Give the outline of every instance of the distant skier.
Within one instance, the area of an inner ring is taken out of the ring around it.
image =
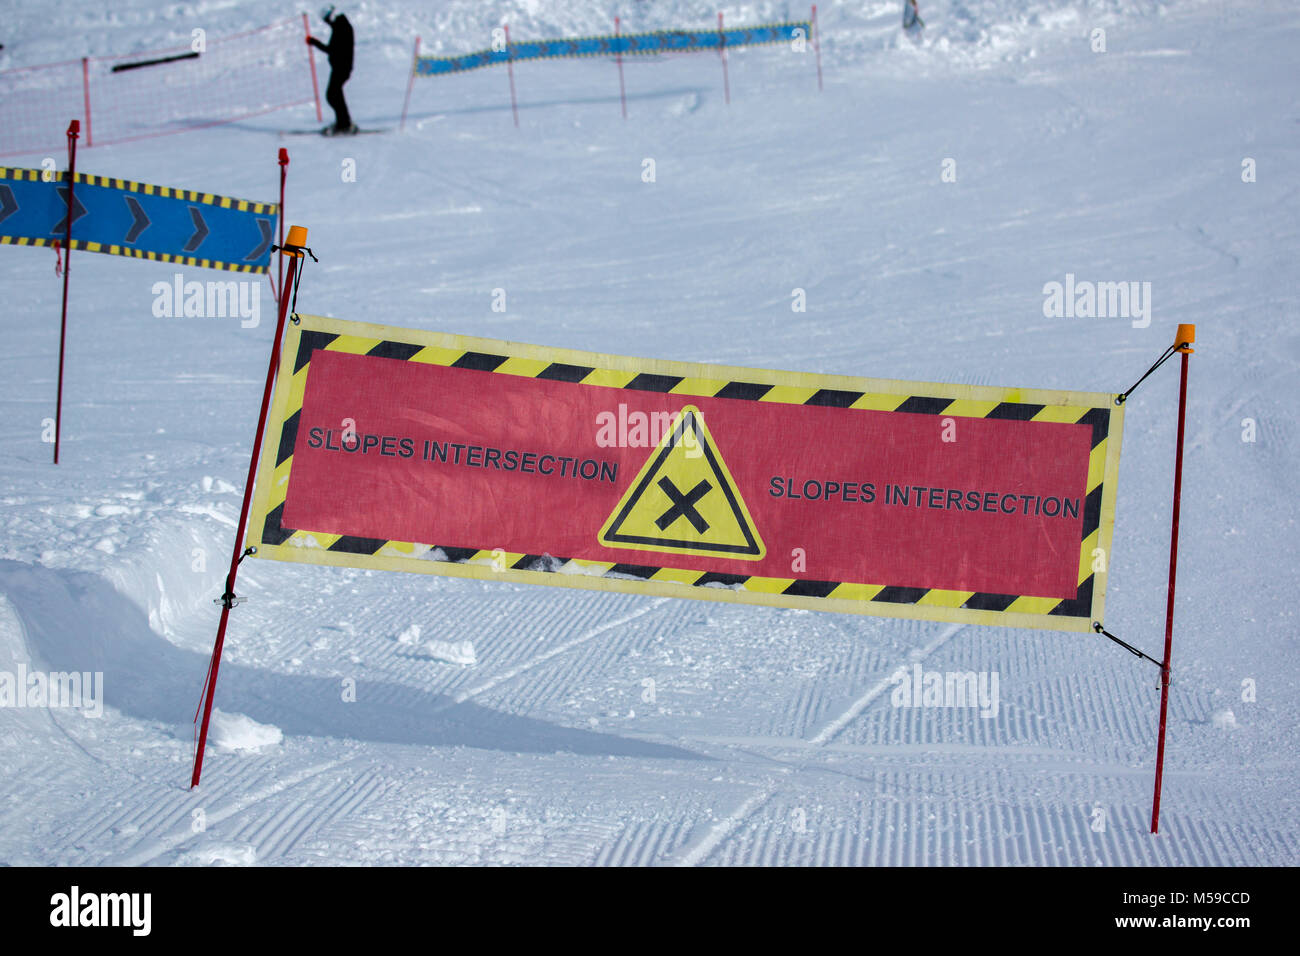
[[[924,21],[920,18],[917,6],[917,0],[904,0],[903,19],[902,23],[904,30],[909,30],[924,28]]]
[[[352,72],[354,49],[354,31],[346,16],[342,14],[335,15],[332,4],[322,12],[322,18],[331,28],[331,35],[328,46],[313,36],[308,36],[307,43],[320,49],[327,54],[331,70],[326,92],[326,100],[336,114],[335,124],[322,131],[327,135],[354,134],[359,130],[352,122],[343,93],[343,87]]]

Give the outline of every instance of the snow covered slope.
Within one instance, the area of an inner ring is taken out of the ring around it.
[[[311,110],[79,154],[79,170],[266,200],[275,199],[278,146],[290,149],[288,219],[307,225],[321,264],[307,267],[298,306],[319,314],[626,354],[894,378],[1116,391],[1128,387],[1187,321],[1199,325],[1192,370],[1170,722],[1161,835],[1147,834],[1158,698],[1156,669],[1100,638],[831,615],[246,561],[216,702],[226,717],[199,791],[187,790],[193,730],[274,322],[264,283],[261,320],[155,318],[152,287],[177,268],[80,253],[73,259],[62,465],[53,468],[41,421],[53,416],[60,289],[49,250],[0,248],[4,340],[0,370],[0,670],[103,672],[103,717],[68,708],[0,708],[0,861],[18,864],[588,863],[1289,864],[1297,863],[1297,424],[1296,258],[1300,115],[1293,90],[1300,12],[1280,0],[1230,4],[1197,0],[924,0],[925,39],[901,37],[897,2],[822,3],[824,93],[811,58],[775,46],[730,52],[730,107],[712,54],[626,61],[629,120],[621,119],[616,66],[598,59],[516,65],[521,129],[512,125],[507,74],[496,69],[416,83],[406,132],[341,140],[278,134],[315,123]],[[396,127],[415,33],[436,53],[479,49],[503,19],[517,38],[608,32],[617,13],[628,30],[709,25],[717,8],[701,2],[369,1],[346,7],[361,44],[348,98],[362,126]],[[1156,657],[1162,641],[1177,373],[1167,368],[1134,393],[1127,419],[1106,623]],[[0,67],[185,43],[196,25],[218,36],[291,13],[248,2],[61,4],[13,0]],[[1152,320],[1045,318],[1043,285],[1065,279],[1151,282]],[[997,711],[893,707],[891,674],[914,667],[998,675]],[[764,1],[724,6],[728,25],[806,17],[803,4]],[[808,312],[790,312],[793,288],[807,290]],[[641,181],[643,159],[656,160],[656,182]]]

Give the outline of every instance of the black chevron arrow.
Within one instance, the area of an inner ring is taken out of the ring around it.
[[[136,198],[129,196],[124,196],[125,200],[133,218],[133,223],[124,238],[124,243],[134,243],[140,234],[152,223]]]
[[[244,261],[254,261],[260,258],[268,248],[272,241],[272,227],[271,220],[259,217],[256,220],[262,233],[262,239],[259,245],[250,253],[244,257]]]
[[[186,252],[195,252],[210,232],[197,206],[189,205],[189,209],[196,230],[182,249]]]
[[[11,187],[0,184],[0,222],[2,222],[19,209],[19,205],[14,198]]]
[[[68,218],[67,209],[69,186],[57,186],[57,190],[65,205],[65,211],[63,216],[51,230],[51,234],[61,236],[66,234],[68,230]],[[87,214],[87,209],[73,193],[72,224]]]

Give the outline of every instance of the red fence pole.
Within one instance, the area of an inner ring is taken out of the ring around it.
[[[56,466],[59,462],[61,423],[62,392],[64,373],[64,360],[66,337],[66,323],[69,279],[72,245],[71,235],[74,206],[73,195],[75,180],[75,164],[76,142],[79,135],[79,120],[72,119],[66,132],[68,143],[69,163],[65,237],[64,243],[66,254],[63,271],[63,282],[56,407],[56,423],[53,462]]]
[[[272,345],[263,397],[244,492],[231,563],[226,582],[226,590],[222,597],[222,609],[217,634],[205,684],[205,693],[201,727],[199,735],[191,784],[191,789],[199,784],[215,689],[230,609],[234,606],[234,589],[238,566],[243,556],[243,542],[269,405],[280,360],[281,344],[290,296],[285,294],[287,286],[282,291],[279,302],[277,325]],[[279,255],[290,258],[287,283],[292,286],[302,252],[286,251],[282,245]],[[292,248],[300,248],[305,245],[307,230],[303,227],[290,227],[289,237]]]
[[[722,63],[724,78],[724,89],[725,101],[728,106],[730,102],[728,69],[726,53],[726,48],[725,35],[723,23],[723,14],[720,10],[718,13],[718,26],[720,42],[720,58]]]
[[[91,121],[91,109],[89,88],[88,65],[88,58],[82,57],[83,77],[83,109],[85,116],[87,147],[89,148],[93,146]]]
[[[408,82],[399,128],[399,131],[404,130],[411,94],[418,64],[420,43],[420,37],[418,35],[415,39],[412,68]]]
[[[625,88],[624,73],[620,48],[616,53],[616,60],[618,67],[620,86],[620,96],[623,118],[627,119],[627,114]],[[615,18],[615,31],[616,41],[620,36],[620,19],[617,15]]]
[[[819,93],[823,88],[822,66],[821,63],[819,37],[819,29],[817,15],[817,5],[813,4],[811,10],[811,23],[813,35],[813,43],[816,61]]]
[[[508,25],[503,24],[505,33],[507,59],[514,125],[518,128],[519,124],[514,76]]]
[[[308,44],[307,49],[313,88],[317,121],[322,123],[323,119],[314,56],[314,49]],[[310,28],[307,14],[303,12],[302,17],[305,37],[310,38]]]
[[[1181,370],[1171,533],[1170,558],[1164,654],[1161,669],[1161,700],[1159,722],[1158,743],[1151,823],[1151,833],[1158,833],[1170,674],[1180,509],[1181,487],[1189,356],[1193,350],[1189,347],[1195,340],[1195,325],[1179,325],[1177,336],[1178,350],[1181,354]]]
[[[279,219],[279,244],[282,248],[284,244],[285,204],[285,188],[287,173],[287,167],[290,161],[286,147],[279,147],[278,160],[280,171],[280,196]],[[280,256],[278,260],[278,290],[276,294],[277,304],[283,292],[284,270],[284,257]]]

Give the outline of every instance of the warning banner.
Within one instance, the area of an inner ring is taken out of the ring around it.
[[[943,621],[1087,631],[1103,614],[1123,414],[1113,395],[889,381],[637,359],[305,316],[287,332],[247,543],[259,557]]]
[[[238,272],[268,272],[279,206],[77,172],[71,193],[72,245],[73,249]],[[66,241],[69,211],[68,173],[55,171],[48,179],[42,170],[0,167],[0,244],[29,245],[61,245]]]

